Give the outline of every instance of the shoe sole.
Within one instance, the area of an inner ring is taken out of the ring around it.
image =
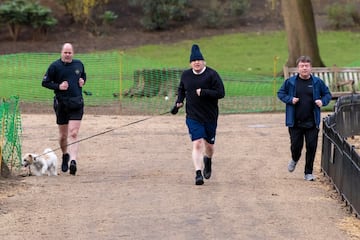
[[[309,181],[315,181],[316,177],[308,178],[304,177],[304,180]]]
[[[71,164],[70,167],[70,173],[71,175],[75,175],[77,170],[76,164]]]
[[[198,185],[203,185],[204,183],[203,179],[197,179],[195,184]]]
[[[303,179],[306,181],[315,181],[315,179],[313,178],[311,179]]]
[[[289,169],[288,167],[288,171],[290,172],[292,172],[296,169],[295,168],[293,169]]]

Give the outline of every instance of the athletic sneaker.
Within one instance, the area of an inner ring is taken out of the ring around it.
[[[203,177],[201,173],[201,170],[197,170],[196,172],[195,183],[197,185],[203,185],[204,183]]]
[[[297,162],[295,162],[295,161],[291,159],[289,163],[288,164],[288,170],[289,172],[293,172],[295,170]]]
[[[203,174],[205,178],[205,179],[209,179],[211,176],[211,170],[212,172],[211,167],[211,158],[204,156],[203,160],[204,162],[204,167]]]
[[[316,179],[314,175],[312,174],[305,174],[304,177],[305,180],[310,181],[314,181]]]
[[[70,173],[71,175],[75,175],[77,170],[76,161],[75,160],[71,160],[70,165]]]
[[[66,153],[62,155],[62,164],[61,168],[63,172],[67,172],[69,167],[68,168],[68,163],[70,159],[70,155],[67,153]]]

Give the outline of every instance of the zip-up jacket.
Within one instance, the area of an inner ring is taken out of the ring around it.
[[[291,77],[284,81],[284,82],[278,91],[277,95],[280,100],[286,104],[286,115],[285,113],[286,118],[285,122],[286,126],[290,127],[294,127],[295,121],[295,105],[291,102],[296,95],[296,82],[298,78],[299,74],[298,74]],[[314,116],[316,127],[319,128],[321,115],[320,116],[321,111],[319,107],[315,104],[315,100],[321,99],[323,106],[328,105],[332,97],[329,89],[326,85],[323,80],[315,76],[311,75],[311,79],[313,87],[313,92]]]

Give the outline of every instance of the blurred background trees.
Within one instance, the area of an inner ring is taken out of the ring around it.
[[[220,34],[225,29],[240,28],[244,31],[285,30],[288,38],[289,57],[287,65],[293,66],[298,55],[303,54],[310,55],[314,61],[314,66],[323,66],[317,44],[317,32],[323,30],[347,30],[358,31],[360,24],[359,8],[360,0],[259,0],[255,1],[245,0],[212,0],[206,1],[184,0],[52,0],[0,0],[0,42],[9,37],[14,41],[23,40],[29,40],[27,32],[32,34],[32,40],[46,40],[46,35],[74,32],[92,37],[109,36],[117,37],[130,29],[147,33],[152,32],[177,31],[181,32],[194,31],[218,30]]]
[[[52,11],[48,8],[43,6],[36,2],[29,1],[23,0],[14,0],[12,1],[8,1],[0,5],[0,22],[4,23],[7,26],[8,32],[12,39],[15,41],[17,40],[22,29],[22,28],[27,27],[33,29],[33,39],[37,39],[41,35],[46,34],[49,28],[53,27],[58,21],[51,15]]]

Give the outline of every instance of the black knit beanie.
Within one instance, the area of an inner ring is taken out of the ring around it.
[[[204,59],[200,51],[200,49],[198,45],[196,44],[195,44],[192,46],[190,58],[190,62],[197,60],[204,60]]]

